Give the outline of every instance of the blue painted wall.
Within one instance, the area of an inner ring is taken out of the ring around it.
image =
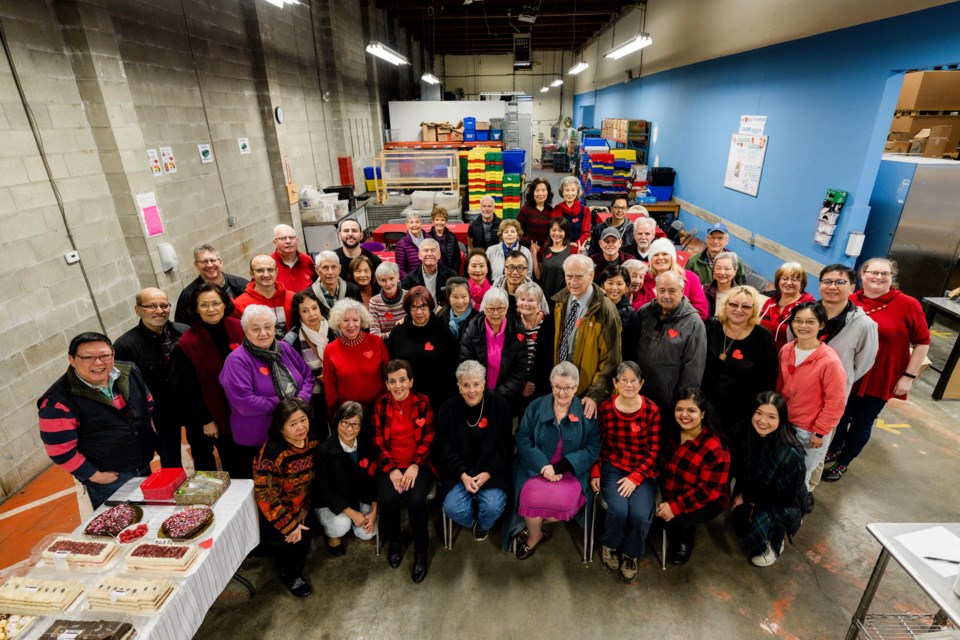
[[[595,107],[594,124],[608,117],[643,118],[658,126],[658,141],[652,145],[650,157],[678,171],[675,195],[824,264],[835,262],[855,263],[844,255],[848,232],[867,228],[870,198],[905,70],[960,62],[960,2],[663,72],[574,97],[574,116],[587,104]],[[757,198],[722,187],[731,135],[736,132],[740,114],[768,116],[765,133],[770,137]],[[832,246],[826,249],[812,242],[819,206],[828,187],[851,192]],[[731,247],[764,276],[770,277],[782,261],[733,237]],[[682,212],[684,224],[704,229],[704,221]]]

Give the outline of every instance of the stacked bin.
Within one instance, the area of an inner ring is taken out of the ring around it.
[[[631,170],[637,159],[637,154],[635,149],[615,149],[612,151],[614,158],[613,188],[616,192],[623,193],[628,191],[632,186],[631,177]]]
[[[506,219],[516,219],[520,210],[522,197],[522,176],[518,173],[504,173],[503,178],[503,217]]]
[[[476,131],[476,117],[465,117],[463,120],[464,142],[473,142],[477,140]]]

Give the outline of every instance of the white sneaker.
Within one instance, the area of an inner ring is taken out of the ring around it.
[[[766,567],[771,565],[776,562],[778,555],[774,552],[768,540],[766,546],[766,550],[761,554],[751,558],[751,563],[756,566],[761,567]]]

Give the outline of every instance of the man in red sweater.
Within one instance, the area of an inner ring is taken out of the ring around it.
[[[292,294],[308,288],[317,278],[314,261],[310,256],[298,251],[298,237],[295,230],[288,225],[282,224],[275,227],[273,241],[276,249],[272,256],[277,268],[276,281]]]
[[[278,339],[282,339],[288,328],[288,319],[290,319],[293,294],[281,283],[277,281],[277,264],[271,256],[264,254],[258,254],[250,261],[250,272],[251,280],[248,284],[244,293],[234,298],[235,314],[237,318],[241,317],[245,308],[252,304],[264,305],[272,309],[276,317],[276,334]]]

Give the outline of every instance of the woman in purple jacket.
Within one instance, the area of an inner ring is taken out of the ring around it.
[[[427,237],[422,228],[423,221],[419,213],[412,210],[405,213],[407,233],[394,245],[395,260],[399,268],[401,279],[418,268],[421,262],[419,255],[420,244]]]
[[[311,370],[292,346],[275,338],[275,316],[271,308],[261,305],[250,305],[242,312],[241,323],[245,336],[241,345],[227,356],[219,379],[231,408],[230,422],[232,435],[237,445],[237,468],[246,470],[245,478],[252,478],[252,466],[261,446],[266,442],[274,408],[284,399],[298,397],[309,403],[315,382]]]

